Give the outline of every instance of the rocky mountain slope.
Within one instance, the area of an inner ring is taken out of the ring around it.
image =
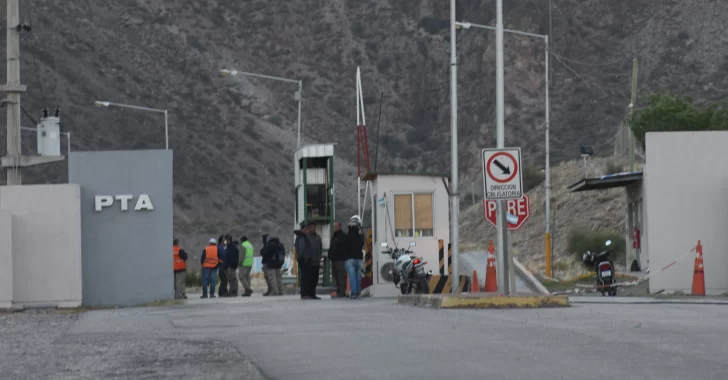
[[[164,135],[160,115],[92,107],[95,99],[170,109],[170,142],[175,151],[175,232],[190,244],[224,231],[254,235],[263,231],[288,236],[293,206],[291,155],[295,145],[296,85],[246,78],[235,80],[217,75],[225,67],[304,80],[303,133],[306,142],[337,142],[337,184],[341,218],[353,212],[355,180],[355,68],[361,66],[373,165],[380,170],[449,171],[449,2],[437,0],[257,0],[235,1],[205,0],[129,0],[109,2],[30,0],[21,2],[21,21],[33,23],[33,32],[22,34],[21,55],[22,81],[29,86],[22,105],[34,116],[44,107],[61,106],[63,128],[73,133],[73,150],[142,149],[163,147]],[[717,0],[553,0],[551,149],[554,163],[577,156],[580,142],[596,145],[598,155],[610,152],[609,141],[629,102],[631,58],[639,57],[641,90],[670,90],[704,99],[724,99],[728,90],[726,42],[722,21],[728,19],[728,3]],[[458,32],[459,66],[460,164],[465,186],[480,180],[479,149],[494,145],[494,33],[471,29]],[[522,146],[527,165],[543,166],[543,43],[536,38],[505,36],[507,145]],[[544,34],[548,32],[548,0],[514,0],[505,2],[506,27]],[[459,20],[494,25],[494,0],[460,0],[457,11]],[[65,181],[65,163],[28,170],[25,183]],[[379,99],[383,93],[380,135],[376,140]],[[34,136],[24,135],[24,151],[33,151]],[[24,117],[23,124],[31,127],[33,121]]]

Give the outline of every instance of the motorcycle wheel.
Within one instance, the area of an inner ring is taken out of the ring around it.
[[[410,289],[410,285],[408,283],[404,282],[403,281],[400,285],[400,290],[402,295],[404,295],[408,294]]]
[[[617,289],[615,288],[611,289],[610,288],[609,295],[610,296],[616,296],[617,294]]]
[[[421,294],[428,294],[430,293],[429,288],[429,284],[426,278],[420,278],[418,282],[418,292]]]

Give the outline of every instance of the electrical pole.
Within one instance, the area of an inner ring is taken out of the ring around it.
[[[502,293],[509,296],[513,290],[511,289],[513,272],[512,258],[509,251],[506,212],[506,201],[500,199],[497,203],[497,255],[496,259],[498,276],[499,282],[498,286]],[[505,148],[504,133],[504,79],[503,12],[502,0],[497,0],[496,43],[496,84],[497,148]]]
[[[7,97],[0,102],[6,109],[7,117],[6,132],[6,155],[0,161],[1,165],[6,171],[7,186],[22,185],[21,168],[64,160],[64,156],[23,156],[21,150],[21,110],[20,95],[27,91],[27,86],[20,83],[20,58],[19,53],[20,35],[21,31],[31,31],[31,24],[21,24],[19,17],[19,0],[7,0],[7,83],[0,86],[0,92],[5,92]]]
[[[456,40],[456,13],[455,0],[450,0],[450,6],[451,20],[450,24],[451,44],[451,137],[451,173],[450,188],[451,206],[450,210],[452,262],[453,265],[452,270],[451,289],[454,294],[459,287],[459,249],[458,245],[459,235],[459,210],[458,187],[458,162],[457,129],[457,63]]]
[[[22,181],[20,168],[21,142],[20,136],[21,116],[20,94],[26,91],[27,86],[20,84],[19,36],[21,29],[19,18],[19,7],[18,0],[7,0],[7,83],[2,90],[7,93],[5,101],[7,112],[7,130],[6,134],[7,144],[7,162],[2,163],[6,169],[7,185],[21,185]]]

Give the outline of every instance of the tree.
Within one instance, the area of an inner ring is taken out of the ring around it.
[[[637,140],[645,147],[645,137],[647,132],[674,131],[695,131],[728,130],[728,109],[725,104],[710,104],[701,108],[694,105],[692,97],[683,97],[668,93],[648,95],[646,105],[635,112],[631,127]]]

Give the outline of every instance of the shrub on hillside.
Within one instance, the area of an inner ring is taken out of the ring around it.
[[[545,180],[545,173],[540,169],[536,167],[530,166],[526,166],[523,170],[522,176],[523,182],[524,192],[527,192],[539,185]]]
[[[581,261],[583,253],[587,251],[598,252],[605,250],[605,241],[611,240],[610,250],[612,253],[611,258],[616,263],[625,264],[625,238],[619,233],[612,231],[595,231],[580,229],[572,229],[568,235],[567,251],[574,256],[577,260]]]

